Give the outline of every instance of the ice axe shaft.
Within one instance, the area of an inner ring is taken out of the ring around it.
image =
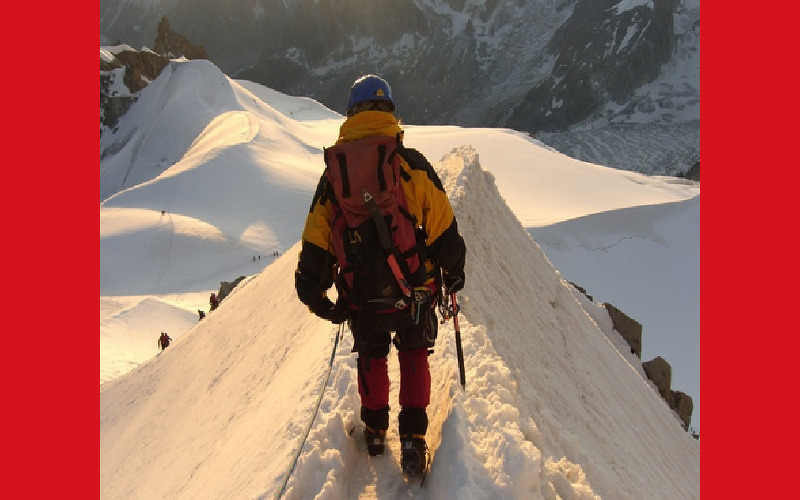
[[[456,297],[456,293],[451,293],[450,297],[453,310],[453,317],[455,333],[456,347],[459,372],[460,383],[462,387],[462,390],[465,390],[465,372],[464,361],[460,330],[458,320],[458,315],[459,309]]]

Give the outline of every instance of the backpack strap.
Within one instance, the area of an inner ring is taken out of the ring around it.
[[[386,158],[386,148],[385,144],[379,144],[377,148],[378,152],[377,173],[379,184],[380,191],[386,191],[387,187],[386,181],[383,170],[382,166]]]
[[[341,174],[343,186],[342,187],[342,198],[349,198],[351,195],[350,188],[350,184],[348,172],[347,168],[346,155],[343,153],[338,153],[336,156],[338,161],[340,173]]]
[[[409,272],[403,273],[400,267],[401,261],[405,266],[405,261],[398,257],[398,251],[392,243],[386,223],[373,197],[368,191],[364,190],[363,194],[364,202],[368,209],[371,217],[375,224],[378,232],[379,241],[382,248],[387,255],[387,262],[401,290],[406,297],[411,297],[413,291],[406,276],[411,274]]]

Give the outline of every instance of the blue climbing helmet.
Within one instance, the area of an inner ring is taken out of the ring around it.
[[[349,92],[347,101],[346,114],[349,116],[353,107],[360,103],[367,101],[388,101],[391,105],[391,111],[394,111],[395,107],[393,101],[391,87],[387,81],[375,75],[367,75],[361,77],[354,82]]]

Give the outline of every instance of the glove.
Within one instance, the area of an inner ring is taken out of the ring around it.
[[[335,304],[331,300],[326,297],[324,297],[319,303],[312,308],[312,312],[321,318],[329,321],[335,324],[340,324],[347,320],[349,316],[349,304],[346,299],[340,297]]]
[[[443,271],[443,283],[447,294],[455,293],[463,289],[465,280],[465,276],[463,270],[459,273],[448,273],[447,271]]]

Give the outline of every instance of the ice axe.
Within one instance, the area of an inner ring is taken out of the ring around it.
[[[457,303],[456,292],[450,294],[450,296],[452,307],[455,335],[457,356],[459,371],[460,383],[462,387],[462,390],[465,390],[465,372],[464,361],[460,330],[458,320],[459,307]]]
[[[444,319],[445,320],[452,316],[454,323],[457,356],[459,371],[459,378],[463,391],[465,388],[465,372],[463,352],[460,329],[457,316],[458,316],[459,308],[457,301],[457,297],[455,292],[446,293],[444,295],[443,305],[441,303],[441,312]]]

